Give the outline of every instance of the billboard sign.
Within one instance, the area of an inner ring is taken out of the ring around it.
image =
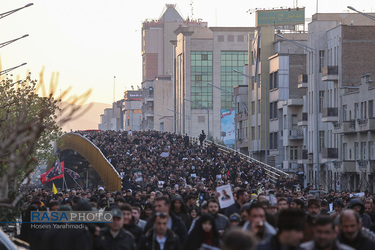
[[[221,112],[221,130],[222,138],[224,142],[225,145],[229,147],[234,146],[235,142],[235,110],[233,109],[222,109]]]
[[[130,91],[130,90],[125,92],[125,99],[126,101],[135,100],[142,100],[142,91]]]
[[[286,25],[293,25],[304,24],[305,22],[305,8],[298,8],[294,9],[288,9],[266,10],[258,10],[256,13],[256,26],[263,26]]]

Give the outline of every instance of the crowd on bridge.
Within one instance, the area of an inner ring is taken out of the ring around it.
[[[123,189],[112,193],[99,185],[94,188],[82,190],[74,189],[61,191],[54,195],[43,189],[29,191],[22,206],[23,221],[30,222],[30,211],[41,210],[112,211],[114,219],[110,224],[85,224],[85,228],[68,230],[64,229],[47,230],[33,229],[29,223],[22,224],[21,238],[31,244],[31,249],[220,249],[362,249],[375,249],[375,210],[373,194],[356,192],[311,192],[310,186],[304,187],[299,174],[292,177],[282,176],[275,182],[271,181],[260,165],[243,160],[237,153],[220,151],[218,145],[212,144],[203,147],[202,143],[190,143],[188,137],[169,133],[162,133],[154,131],[125,133],[110,131],[89,131],[80,133],[96,145],[121,175],[123,182]],[[216,187],[230,185],[235,203],[227,207],[221,207]]]

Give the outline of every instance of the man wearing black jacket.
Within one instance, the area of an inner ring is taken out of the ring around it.
[[[176,216],[171,212],[170,211],[170,200],[164,196],[156,198],[154,204],[155,214],[160,213],[166,214],[168,219],[168,228],[178,235],[180,241],[180,245],[183,245],[185,241],[187,238],[187,230],[185,225],[182,221],[181,219]],[[146,225],[145,228],[144,232],[147,233],[154,225],[154,220],[149,220]]]
[[[94,250],[115,250],[120,249],[131,250],[135,250],[136,247],[133,235],[127,231],[123,227],[123,215],[120,209],[116,207],[112,209],[113,215],[113,223],[110,223],[104,230],[100,232],[100,236],[95,239]]]
[[[226,208],[225,213],[225,215],[229,218],[233,213],[237,213],[240,214],[240,210],[243,205],[248,202],[249,198],[249,196],[246,190],[244,189],[238,189],[236,193],[236,202],[230,206]]]

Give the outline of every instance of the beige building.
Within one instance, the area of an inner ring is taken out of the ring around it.
[[[124,118],[124,130],[127,131],[137,131],[141,130],[142,112],[142,91],[140,90],[129,90],[124,92],[124,104],[123,108]]]
[[[343,110],[344,106],[340,104],[346,91],[357,84],[361,75],[365,73],[375,74],[375,68],[369,61],[374,56],[375,50],[374,22],[359,14],[346,13],[338,14],[319,14],[314,15],[308,26],[309,36],[307,46],[313,49],[307,55],[307,79],[306,108],[308,128],[306,146],[308,153],[306,168],[307,182],[314,183],[318,180],[324,189],[343,189],[354,190],[360,187],[358,173],[351,174],[350,183],[342,181],[341,177],[346,175],[347,169],[342,166],[342,136],[334,132],[334,124],[343,123]]]
[[[342,117],[341,122],[334,123],[333,133],[341,137],[339,148],[339,158],[334,165],[338,171],[338,175],[335,181],[341,181],[341,187],[343,190],[357,188],[355,189],[374,191],[375,157],[374,145],[375,139],[375,122],[374,109],[375,87],[370,74],[364,74],[361,78],[361,83],[354,88],[346,89],[342,90],[341,105]]]
[[[175,97],[176,101],[174,109],[176,116],[176,132],[183,134],[187,133],[192,136],[198,136],[203,129],[210,139],[221,140],[228,146],[234,147],[235,137],[235,125],[234,121],[235,105],[233,87],[243,83],[243,77],[232,70],[242,71],[244,66],[248,60],[248,35],[253,33],[254,28],[238,27],[214,27],[208,28],[206,23],[199,23],[199,26],[188,27],[184,26],[179,27],[175,32],[177,36],[177,40],[172,42],[175,46],[175,62],[176,62],[174,79],[175,83]]]

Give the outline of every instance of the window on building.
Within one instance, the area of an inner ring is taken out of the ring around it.
[[[257,113],[260,114],[260,100],[257,100],[257,105],[258,103],[257,108]]]
[[[213,82],[213,65],[212,67],[213,60],[213,56],[211,51],[191,51],[191,64],[190,62],[191,70],[190,72],[191,76],[191,96],[190,100],[192,101],[190,105],[192,109],[202,109],[203,105],[205,107],[212,108],[212,92],[213,86],[208,84]],[[177,78],[181,78],[181,74],[177,73]],[[181,79],[178,81],[182,81]]]
[[[323,109],[324,105],[324,91],[319,91],[319,112],[321,113]]]
[[[251,127],[251,140],[255,140],[255,127]]]
[[[358,113],[360,113],[359,108],[359,103],[355,103],[354,107],[355,105],[355,112],[354,116],[355,114],[355,119],[359,119],[360,118],[360,114]]]
[[[277,149],[278,147],[278,133],[276,132],[272,132],[274,133],[270,133],[269,136],[269,146],[270,144],[269,148],[272,149]]]
[[[244,42],[244,36],[242,35],[238,35],[237,37],[237,41],[240,42]]]
[[[255,101],[254,101],[252,102],[251,103],[251,115],[255,115]]]
[[[228,35],[228,42],[234,42],[234,36],[232,35]]]
[[[274,113],[273,111],[274,115],[274,119],[277,119],[278,117],[277,113],[278,115],[277,108],[277,101],[275,101],[274,104]]]
[[[356,160],[360,160],[360,153],[359,142],[355,142],[354,144],[355,146],[355,154]]]
[[[270,77],[269,82],[269,89],[272,90],[273,88],[273,73],[270,73],[270,75],[269,79]]]
[[[326,65],[324,64],[325,56],[325,52],[324,50],[320,50],[319,53],[319,73],[323,72],[322,71],[322,68]]]
[[[274,77],[273,82],[273,89],[279,88],[278,87],[278,71],[275,71],[273,74]]]
[[[205,116],[198,116],[198,122],[200,123],[204,123],[205,121]]]
[[[373,105],[373,100],[369,100],[368,103],[368,116],[369,118],[373,118],[374,117],[373,108],[374,108]]]
[[[347,121],[347,105],[343,105],[343,121]]]
[[[343,143],[343,158],[344,160],[348,160],[349,159],[348,156],[348,148],[347,143]]]
[[[364,102],[361,102],[361,119],[366,119],[367,117],[367,109],[366,104],[368,103]]]
[[[218,35],[218,42],[224,42],[224,35]]]
[[[231,109],[235,108],[234,99],[232,94],[233,92],[233,87],[237,85],[242,85],[244,79],[242,75],[235,72],[232,70],[243,71],[243,65],[248,63],[248,51],[221,51],[220,58],[220,88],[225,91],[221,91],[221,109]]]
[[[270,106],[270,110],[269,114],[270,112],[269,117],[271,119],[273,119],[273,107],[274,103],[272,101],[269,105]]]
[[[374,156],[374,143],[373,141],[369,141],[369,158],[370,160],[374,160],[375,159]]]
[[[291,146],[290,149],[290,160],[297,160],[298,154],[297,156],[298,150],[299,149],[295,146]]]
[[[363,160],[367,160],[367,142],[361,142],[362,159]]]
[[[321,152],[324,147],[325,149],[325,131],[319,131],[319,151]]]

